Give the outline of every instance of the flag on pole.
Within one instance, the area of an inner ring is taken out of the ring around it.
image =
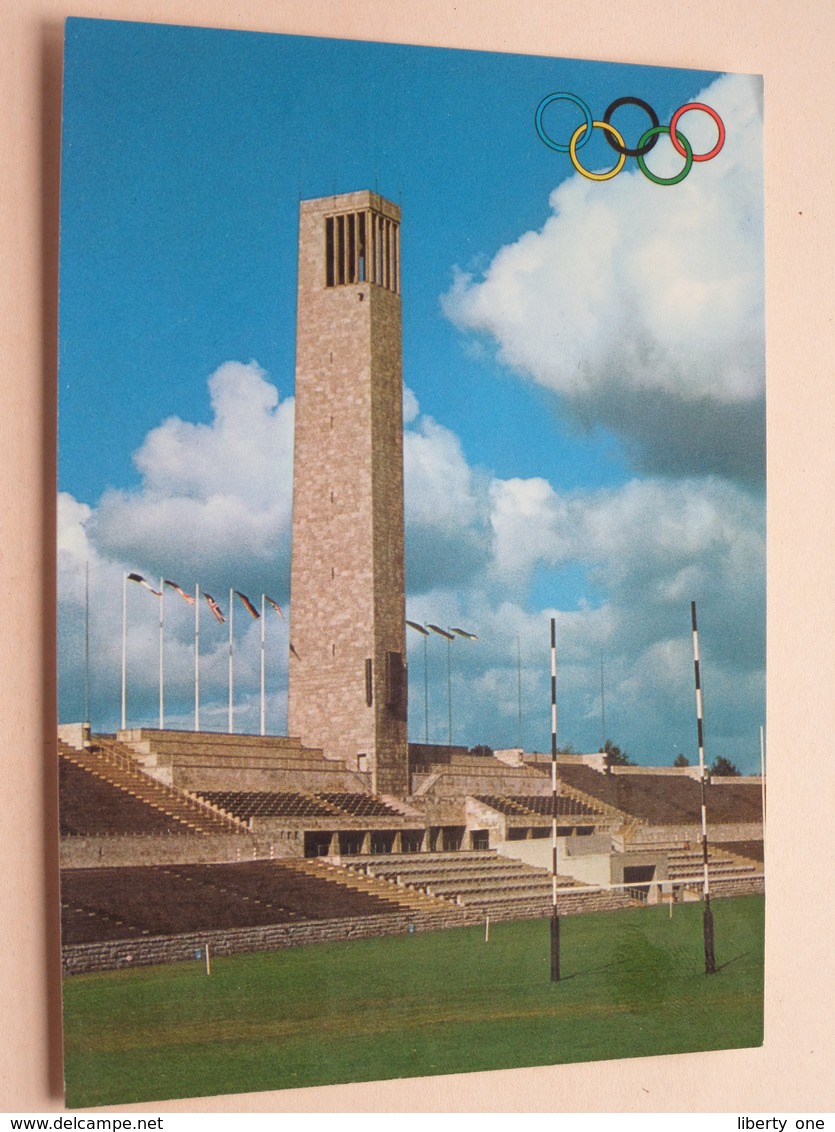
[[[204,595],[209,606],[217,620],[221,623],[225,623],[225,619],[216,601],[207,591]]]
[[[266,600],[284,620],[284,615],[282,610],[278,603],[271,598],[265,594],[264,596]]]
[[[247,610],[254,619],[259,619],[260,615],[246,595],[239,591],[234,591],[235,595],[237,595]]]
[[[434,632],[451,641],[454,640],[454,636],[450,633],[446,631],[438,626],[428,622],[428,628],[434,631]]]
[[[461,637],[472,640],[478,640],[477,636],[460,628],[451,627],[451,632]]]
[[[163,584],[171,588],[181,596],[185,601],[191,605],[194,605],[195,598],[187,593],[176,583],[170,580],[165,579]]]
[[[290,653],[294,656],[300,661],[301,659],[297,651],[292,643],[290,643],[289,647]]]
[[[127,579],[140,584],[150,591],[153,594],[158,597],[162,596],[161,592],[156,590],[148,583],[144,577],[136,573],[128,573]]]
[[[424,626],[420,624],[407,619],[406,621],[406,625],[418,631],[422,634],[428,636],[428,631]]]

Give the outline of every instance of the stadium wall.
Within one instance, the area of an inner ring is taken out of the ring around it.
[[[673,844],[680,845],[688,841],[694,848],[701,844],[701,827],[696,823],[690,825],[639,825],[633,828],[632,834],[624,840],[631,849],[640,846],[665,846]],[[708,824],[709,843],[719,842],[723,843],[754,840],[761,840],[763,835],[761,823],[738,823]],[[613,840],[620,849],[620,839],[616,833]]]
[[[65,946],[62,950],[62,965],[65,976],[109,970],[196,960],[197,950],[204,957],[207,942],[213,957],[281,949],[312,944],[408,934],[410,922],[416,931],[436,931],[485,923],[485,910],[475,906],[458,905],[438,912],[406,911],[352,919],[340,919],[237,929],[230,929]],[[622,893],[591,888],[559,895],[560,915],[574,915],[629,907],[632,902]],[[488,914],[492,923],[521,919],[543,918],[550,914],[550,900],[536,900],[522,908],[518,903],[492,907]]]
[[[147,836],[136,835],[78,836],[62,838],[60,849],[61,868],[118,867],[122,866],[215,863],[224,863],[259,859],[302,858],[304,854],[304,836],[301,830],[275,834],[269,839],[237,834],[202,837],[193,834]]]

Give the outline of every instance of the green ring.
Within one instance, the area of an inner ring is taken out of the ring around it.
[[[692,167],[694,158],[692,148],[689,142],[683,134],[676,129],[676,138],[680,140],[686,153],[685,165],[678,175],[670,178],[662,178],[654,174],[648,169],[642,154],[638,153],[637,162],[647,179],[658,185],[676,185],[686,178]],[[663,133],[670,134],[670,127],[660,125],[649,128],[642,136],[636,148],[640,151],[651,137]]]

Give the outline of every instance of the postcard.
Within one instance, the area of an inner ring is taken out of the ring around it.
[[[66,1103],[79,1107],[757,1046],[763,1033],[765,738],[765,355],[761,81],[760,76],[273,34],[71,18],[66,24],[61,189],[57,670]]]

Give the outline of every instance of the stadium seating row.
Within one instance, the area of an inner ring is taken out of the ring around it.
[[[159,834],[182,833],[190,834],[235,833],[244,832],[239,822],[214,812],[210,808],[151,778],[118,753],[98,747],[80,751],[59,742],[59,786],[61,835]]]
[[[396,810],[371,795],[340,793],[315,793],[256,791],[203,791],[197,796],[244,821],[254,817],[274,818],[289,817],[381,817],[395,819],[400,822],[402,815]]]
[[[69,869],[62,873],[63,939],[65,944],[124,938],[136,935],[166,935],[202,930],[257,926],[305,920],[361,917],[399,909],[397,904],[383,896],[330,883],[325,873],[315,874],[286,862],[258,861],[235,864],[178,866],[138,866],[115,869]]]
[[[561,763],[558,768],[561,780],[606,804],[644,821],[662,825],[699,823],[701,809],[701,787],[699,781],[684,775],[640,774],[605,774],[583,764]],[[724,780],[720,786],[708,786],[707,803],[710,823],[738,823],[759,822],[762,817],[762,797],[759,785],[752,783],[736,783]]]

